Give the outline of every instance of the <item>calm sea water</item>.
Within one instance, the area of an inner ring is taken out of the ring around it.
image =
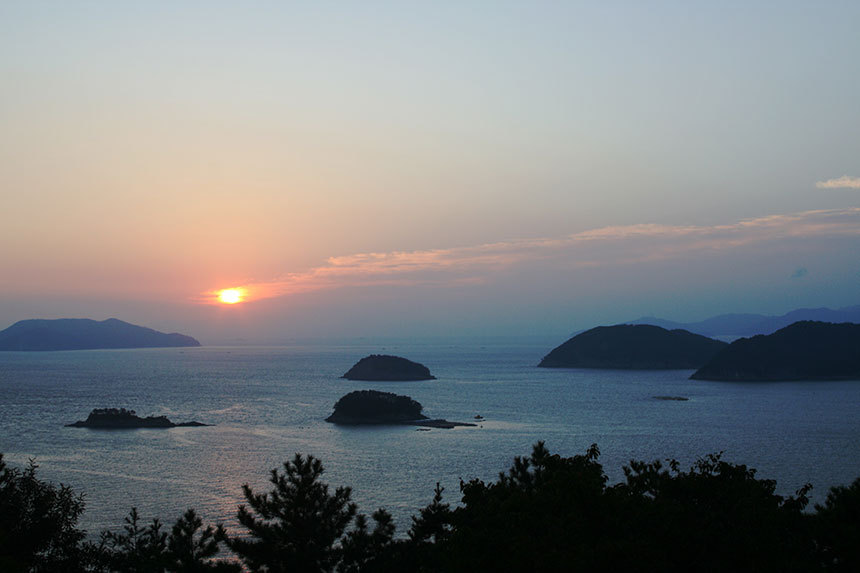
[[[722,383],[687,380],[691,371],[539,370],[536,366],[547,346],[402,345],[375,346],[161,349],[0,354],[0,450],[8,461],[20,466],[35,457],[43,479],[64,483],[85,494],[87,508],[81,524],[91,532],[119,526],[132,505],[148,520],[155,516],[172,523],[187,507],[194,507],[209,521],[234,525],[243,482],[266,490],[268,473],[298,452],[322,458],[328,484],[351,486],[360,511],[369,513],[381,506],[395,514],[401,535],[409,525],[409,517],[431,500],[435,482],[442,482],[449,501],[459,500],[458,479],[494,479],[518,455],[527,455],[536,441],[544,440],[551,452],[574,456],[596,442],[611,483],[622,479],[621,466],[631,459],[677,458],[686,467],[702,455],[722,450],[726,459],[758,468],[760,477],[777,479],[780,493],[790,494],[806,482],[814,483],[813,499],[821,502],[829,486],[849,483],[860,474],[860,382]],[[409,395],[423,404],[428,416],[470,422],[477,413],[485,418],[480,427],[420,431],[412,427],[339,427],[323,422],[337,399],[350,391],[371,388]],[[338,377],[368,353],[385,351],[422,362],[438,377],[438,381],[391,383],[351,382]],[[85,417],[93,407],[128,407],[143,415],[168,415],[173,421],[199,420],[213,427],[109,431],[63,427]],[[689,401],[662,401],[653,396],[686,396]]]

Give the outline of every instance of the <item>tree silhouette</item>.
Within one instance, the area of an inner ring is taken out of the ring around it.
[[[603,494],[606,478],[597,459],[600,451],[593,445],[586,454],[565,458],[549,453],[543,442],[537,442],[530,457],[516,457],[508,473],[500,473],[498,481],[489,483],[477,479],[461,484],[463,506],[454,510],[452,531],[447,540],[436,544],[442,570],[465,570],[480,567],[501,570],[555,571],[560,570],[591,570],[595,541],[605,528],[604,521],[609,514],[605,511]]]
[[[451,532],[432,546],[431,570],[464,571],[479,567],[502,570],[556,571],[561,570],[592,571],[618,570],[629,571],[806,571],[816,568],[807,515],[803,514],[808,486],[801,488],[795,498],[775,495],[775,481],[755,478],[755,470],[721,460],[718,454],[700,459],[689,471],[681,471],[677,462],[632,462],[625,469],[625,481],[610,487],[598,459],[599,451],[594,445],[585,454],[566,458],[550,454],[540,441],[528,458],[517,457],[509,471],[490,484],[477,480],[461,484],[463,505],[453,511]]]
[[[69,488],[38,481],[33,461],[24,471],[7,467],[0,453],[0,572],[239,572],[239,563],[214,560],[224,541],[251,571],[337,571],[344,573],[499,570],[558,571],[860,571],[860,478],[848,487],[834,487],[814,513],[804,513],[809,485],[802,486],[795,496],[777,496],[775,481],[757,478],[755,469],[723,461],[720,454],[705,456],[684,472],[676,461],[631,462],[624,469],[625,480],[609,487],[594,445],[584,454],[567,458],[552,454],[538,441],[529,457],[515,457],[512,467],[495,481],[461,481],[462,503],[453,510],[442,499],[443,488],[437,483],[432,501],[413,518],[407,539],[395,540],[392,516],[382,508],[369,519],[356,513],[349,487],[331,491],[320,479],[324,469],[319,459],[298,455],[271,472],[272,491],[260,494],[243,485],[247,505],[240,506],[238,516],[247,532],[228,537],[221,526],[206,526],[193,510],[186,511],[167,532],[157,519],[145,526],[133,507],[120,532],[102,532],[100,545],[89,543],[75,526],[84,504]]]
[[[756,478],[756,470],[741,464],[732,464],[721,459],[721,454],[711,454],[697,461],[689,471],[681,471],[677,462],[671,459],[666,468],[659,462],[632,462],[623,469],[627,480],[606,491],[624,509],[626,520],[619,536],[623,540],[630,561],[644,557],[651,563],[668,568],[695,566],[698,571],[759,571],[763,570],[804,571],[812,568],[812,544],[808,531],[808,517],[801,512],[807,504],[808,484],[798,489],[796,497],[776,495],[776,481]]]
[[[839,486],[831,488],[823,505],[816,504],[815,530],[820,562],[825,570],[844,572],[860,570],[860,477],[849,486]]]
[[[437,481],[433,499],[429,505],[419,511],[419,517],[412,516],[412,525],[408,533],[410,540],[417,543],[434,543],[446,539],[451,529],[451,520],[452,514],[449,503],[442,503],[442,494],[444,489]]]
[[[173,525],[169,534],[162,530],[162,523],[156,518],[149,525],[143,526],[137,509],[133,507],[126,519],[122,532],[103,531],[100,544],[95,550],[98,556],[95,569],[123,573],[138,573],[149,572],[156,573],[237,572],[242,569],[238,564],[213,560],[225,535],[222,526],[202,528],[202,521],[193,509],[187,510]]]
[[[312,456],[296,454],[292,461],[285,461],[283,474],[274,468],[269,479],[274,489],[264,494],[254,493],[247,484],[243,485],[243,492],[248,505],[239,506],[238,520],[248,531],[247,536],[228,537],[228,545],[244,562],[251,571],[283,572],[292,571],[324,571],[333,569],[339,557],[337,543],[356,513],[356,505],[350,501],[351,488],[339,487],[330,495],[328,485],[319,481],[324,470],[320,461]]]
[[[395,528],[392,517],[385,509],[379,509],[371,516],[375,523],[373,531],[369,531],[366,518],[363,514],[356,515],[354,528],[347,533],[342,540],[340,551],[341,556],[336,570],[345,573],[355,573],[375,571],[403,571],[396,565],[397,557],[393,540]]]
[[[141,525],[141,519],[137,510],[134,506],[125,518],[122,532],[103,531],[101,535],[100,554],[100,561],[109,571],[121,573],[156,572],[164,571],[168,562],[167,549],[167,533],[162,531],[162,525],[158,519],[154,519],[148,526]]]
[[[398,549],[396,561],[400,571],[432,571],[443,570],[443,555],[439,550],[451,535],[453,526],[452,522],[453,514],[448,503],[444,503],[442,495],[444,488],[437,482],[431,503],[419,510],[418,516],[411,516],[412,524],[408,532],[408,538]]]
[[[237,564],[220,561],[213,561],[213,557],[219,553],[220,549],[219,544],[227,538],[223,528],[220,524],[215,529],[211,525],[202,530],[203,524],[202,520],[193,509],[189,509],[175,523],[167,540],[167,550],[169,562],[167,566],[167,571],[188,573],[209,572],[239,572],[242,568]]]
[[[85,533],[75,527],[84,507],[83,498],[66,486],[56,486],[39,480],[36,476],[37,465],[32,459],[24,471],[8,467],[0,453],[0,571],[76,571],[81,569],[85,560],[82,543]]]

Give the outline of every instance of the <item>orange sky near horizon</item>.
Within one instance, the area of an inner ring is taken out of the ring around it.
[[[560,333],[578,324],[659,312],[681,319],[725,312],[783,312],[799,306],[856,305],[860,284],[856,211],[860,204],[860,75],[857,70],[859,4],[794,5],[775,12],[766,2],[735,6],[574,3],[448,3],[370,7],[358,4],[241,6],[217,2],[207,6],[156,1],[144,4],[102,3],[97,8],[70,4],[6,3],[0,6],[0,199],[0,326],[28,317],[114,316],[178,331],[185,324],[221,336],[242,319],[275,337],[286,331],[316,333],[382,331],[414,323],[414,331],[497,324],[517,333],[539,319]],[[228,287],[245,289],[242,303],[221,304],[217,294]]]

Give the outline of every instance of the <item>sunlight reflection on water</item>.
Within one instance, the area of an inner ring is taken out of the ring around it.
[[[631,459],[678,458],[685,466],[706,453],[725,450],[727,459],[756,466],[761,477],[777,478],[782,493],[791,493],[808,480],[814,483],[813,496],[820,502],[831,484],[848,483],[860,474],[860,383],[733,384],[690,381],[688,371],[642,372],[535,369],[544,348],[489,348],[401,345],[397,352],[429,365],[438,381],[371,384],[338,378],[360,357],[380,349],[362,347],[97,351],[54,353],[4,353],[0,358],[0,448],[8,461],[22,465],[35,456],[43,478],[67,484],[86,495],[87,509],[81,523],[92,531],[119,527],[131,506],[137,506],[146,520],[155,516],[172,523],[187,507],[195,507],[206,521],[234,526],[243,482],[262,492],[268,489],[268,473],[298,452],[319,457],[327,470],[323,477],[331,486],[350,485],[361,512],[369,514],[381,505],[394,513],[400,535],[408,528],[410,516],[430,501],[437,480],[446,488],[446,500],[457,501],[459,479],[494,479],[518,455],[527,455],[537,440],[545,440],[550,451],[567,455],[582,453],[596,441],[611,482],[621,478],[621,466]],[[480,413],[479,427],[420,431],[413,427],[337,427],[323,421],[339,397],[354,389],[376,388],[410,396],[422,403],[428,416],[470,422]],[[103,406],[128,406],[142,415],[167,414],[175,421],[198,420],[215,426],[161,430],[101,431],[62,427]],[[685,396],[689,401],[655,400],[653,396]]]

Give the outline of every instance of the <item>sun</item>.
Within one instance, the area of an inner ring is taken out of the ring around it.
[[[232,288],[230,289],[225,289],[221,290],[218,294],[218,300],[223,303],[228,304],[235,304],[243,301],[243,293],[241,289]]]

